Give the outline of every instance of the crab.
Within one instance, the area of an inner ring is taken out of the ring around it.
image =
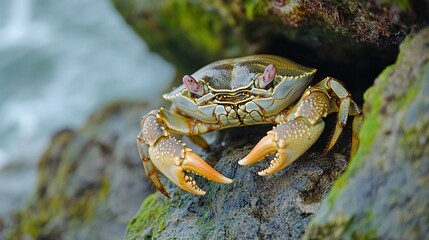
[[[162,96],[173,103],[170,111],[163,108],[151,111],[141,119],[141,130],[137,137],[138,150],[146,173],[157,190],[169,197],[167,192],[159,177],[158,170],[177,186],[184,190],[197,195],[204,195],[205,191],[200,188],[192,176],[199,175],[212,181],[224,184],[232,183],[232,180],[222,175],[203,160],[182,142],[173,136],[177,134],[189,136],[192,141],[204,148],[208,147],[207,142],[199,135],[211,131],[235,127],[263,124],[276,124],[238,164],[247,166],[264,159],[268,155],[275,154],[274,158],[266,169],[261,170],[258,174],[264,176],[274,174],[292,163],[310,148],[320,136],[325,126],[323,118],[334,112],[338,113],[335,129],[325,151],[329,151],[336,143],[346,124],[349,115],[354,117],[352,125],[352,144],[351,151],[353,155],[359,144],[358,133],[363,119],[361,109],[352,99],[350,94],[339,80],[328,77],[313,86],[308,86],[316,72],[316,69],[305,67],[283,57],[268,55],[254,55],[244,57],[217,61],[202,68],[191,75],[185,75],[181,86]]]

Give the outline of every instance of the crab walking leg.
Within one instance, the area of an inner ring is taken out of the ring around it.
[[[142,119],[141,131],[137,138],[137,145],[147,174],[156,188],[165,195],[168,196],[167,192],[162,184],[156,171],[157,169],[170,180],[179,187],[187,191],[197,195],[203,195],[206,193],[198,187],[197,183],[193,180],[191,176],[186,175],[186,172],[193,172],[210,180],[222,183],[231,183],[232,180],[222,175],[214,169],[203,160],[195,154],[181,142],[170,135],[170,132],[179,132],[178,129],[184,129],[187,123],[193,129],[192,123],[177,122],[176,129],[170,129],[171,123],[166,125],[166,117],[162,114],[164,110],[153,110]]]
[[[188,135],[189,139],[200,147],[209,151],[210,147],[206,141],[205,139],[198,135]],[[173,116],[180,116],[180,111],[173,103],[170,108],[170,115]],[[167,111],[162,108],[161,107],[160,111],[165,111],[165,112]],[[174,122],[174,119],[170,119],[170,120]],[[185,133],[184,133],[182,134],[187,134]],[[166,112],[165,114],[167,114]]]
[[[338,111],[338,115],[334,131],[325,151],[328,152],[337,142],[347,122],[348,115],[358,116],[353,122],[361,120],[361,111],[357,104],[352,101],[350,93],[346,90],[344,86],[337,80],[333,78],[328,77],[323,80],[314,87],[320,87],[328,90],[332,90],[333,99],[339,99],[340,103],[338,109],[331,109],[331,111]],[[354,147],[355,151],[359,143],[358,138],[353,136]],[[360,129],[360,125],[356,125],[353,129],[353,134],[357,134],[356,131]],[[352,154],[354,154],[354,151],[352,147]],[[357,126],[359,129],[356,129]]]
[[[353,157],[357,151],[359,144],[360,143],[358,134],[361,128],[361,126],[363,122],[363,115],[361,114],[356,116],[355,116],[352,123],[352,139],[351,156]]]

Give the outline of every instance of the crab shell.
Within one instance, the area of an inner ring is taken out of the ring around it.
[[[245,57],[218,61],[204,67],[191,75],[197,81],[202,84],[204,91],[203,96],[196,96],[192,93],[183,85],[175,89],[171,92],[163,95],[165,99],[170,101],[183,113],[189,117],[194,118],[207,123],[221,123],[224,128],[233,127],[241,125],[248,125],[265,123],[273,123],[269,120],[269,116],[274,116],[295,102],[299,99],[314,76],[316,69],[305,67],[285,58],[269,55],[254,55]],[[274,80],[269,87],[260,88],[258,84],[261,75],[269,64],[276,66],[276,75]]]

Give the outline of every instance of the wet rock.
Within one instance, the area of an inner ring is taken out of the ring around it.
[[[142,200],[152,192],[144,173],[135,145],[135,138],[139,130],[139,121],[144,112],[150,109],[147,104],[127,103],[114,103],[93,115],[83,128],[77,131],[65,130],[56,135],[40,160],[38,168],[39,176],[36,192],[28,206],[16,213],[11,220],[0,225],[0,238],[17,239],[121,239],[129,220],[136,212]]]
[[[221,131],[216,141],[211,144],[212,148],[209,152],[202,152],[202,157],[209,160],[218,159],[215,169],[234,180],[232,184],[224,185],[208,181],[199,177],[195,177],[199,186],[208,193],[203,196],[196,196],[183,191],[166,180],[167,189],[173,198],[169,199],[159,193],[155,193],[145,200],[136,216],[130,222],[126,235],[126,239],[172,239],[176,238],[227,239],[239,238],[244,239],[264,239],[288,237],[294,239],[300,238],[304,232],[305,227],[308,223],[335,179],[346,169],[348,157],[344,154],[334,153],[324,155],[316,150],[311,151],[282,171],[272,176],[266,177],[258,176],[257,172],[267,167],[271,159],[260,162],[250,167],[244,167],[237,164],[254,146],[256,141],[263,136],[270,127],[248,127]]]
[[[305,235],[305,239],[426,239],[429,235],[429,146],[428,142],[429,134],[429,28],[425,28],[420,32],[407,38],[401,46],[401,50],[396,63],[385,70],[376,80],[374,86],[367,91],[365,96],[366,102],[364,107],[366,119],[361,132],[362,144],[346,173],[335,184],[331,192],[323,202],[316,216],[312,221]]]

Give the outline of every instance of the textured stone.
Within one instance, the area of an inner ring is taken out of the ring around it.
[[[368,1],[352,0],[339,1],[335,0],[301,0],[297,1],[275,0],[255,0],[249,1],[235,0],[231,1],[219,0],[199,1],[185,0],[112,0],[125,19],[147,43],[151,49],[159,53],[179,68],[178,76],[182,77],[184,72],[189,73],[214,60],[257,53],[273,53],[294,59],[304,63],[313,63],[318,68],[329,59],[338,62],[339,67],[346,62],[350,61],[355,64],[365,64],[360,59],[366,56],[362,53],[368,50],[379,60],[371,62],[373,68],[381,60],[389,62],[386,58],[394,57],[391,46],[396,47],[413,28],[421,28],[429,18],[428,2],[424,0],[404,0],[386,1],[372,0]],[[316,54],[323,57],[324,61],[317,61]]]
[[[335,184],[331,192],[323,202],[316,216],[311,223],[305,239],[366,239],[426,239],[429,235],[429,158],[429,48],[429,28],[425,28],[420,32],[407,38],[401,46],[401,50],[396,63],[385,70],[376,80],[374,86],[369,89],[365,95],[366,102],[364,107],[366,118],[360,134],[362,143],[348,170]]]
[[[64,130],[54,137],[51,144],[39,161],[39,178],[36,192],[28,206],[18,212],[13,216],[12,223],[8,224],[0,233],[0,237],[11,239],[121,239],[125,230],[128,220],[135,214],[142,200],[152,192],[143,171],[135,145],[135,138],[138,132],[139,121],[147,106],[146,104],[114,103],[93,115],[83,128],[77,131]]]

